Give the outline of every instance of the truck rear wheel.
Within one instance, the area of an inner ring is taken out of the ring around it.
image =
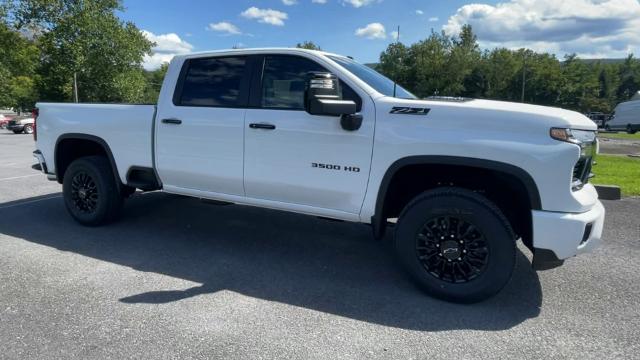
[[[119,192],[109,161],[104,157],[98,156],[82,157],[72,162],[65,172],[63,182],[63,190],[65,206],[73,218],[81,224],[88,226],[99,226],[115,220],[119,214],[122,207],[123,199]]]
[[[484,300],[496,294],[508,283],[514,270],[516,249],[514,233],[507,219],[495,205],[483,196],[468,190],[459,188],[444,188],[425,192],[409,203],[405,208],[399,218],[395,233],[395,244],[396,254],[400,262],[420,287],[431,295],[449,301],[463,303],[471,303]]]

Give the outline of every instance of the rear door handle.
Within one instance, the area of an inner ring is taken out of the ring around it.
[[[182,122],[182,120],[176,119],[164,119],[163,118],[162,123],[167,124],[171,124],[180,125]]]
[[[271,130],[275,130],[276,128],[276,126],[272,124],[260,123],[252,123],[248,126],[252,129],[258,129]]]

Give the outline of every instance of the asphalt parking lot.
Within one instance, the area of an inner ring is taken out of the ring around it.
[[[591,254],[568,260],[562,268],[536,273],[531,270],[527,251],[522,251],[513,280],[499,296],[476,305],[455,305],[431,299],[416,289],[394,264],[388,242],[373,242],[369,227],[241,206],[216,206],[192,199],[159,193],[139,194],[127,202],[122,220],[106,228],[85,228],[74,223],[63,208],[59,185],[30,169],[34,144],[30,136],[0,131],[0,359],[79,358],[240,358],[336,359],[345,358],[433,359],[577,358],[584,359],[640,359],[640,198],[604,203],[608,212],[603,246]]]

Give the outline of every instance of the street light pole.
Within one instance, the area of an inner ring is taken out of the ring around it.
[[[77,76],[76,72],[74,72],[74,102],[77,103],[79,102],[78,97],[77,77]]]
[[[525,101],[525,96],[526,76],[526,52],[523,51],[523,62],[522,79],[522,83],[521,102],[524,103]]]

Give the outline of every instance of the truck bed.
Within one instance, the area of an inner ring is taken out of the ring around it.
[[[106,142],[113,155],[121,180],[126,184],[126,173],[131,166],[148,167],[153,167],[152,154],[153,121],[156,105],[100,104],[38,103],[39,115],[37,122],[37,148],[41,150],[51,173],[55,172],[54,165],[55,146],[60,137],[66,134],[81,134],[98,137]]]

